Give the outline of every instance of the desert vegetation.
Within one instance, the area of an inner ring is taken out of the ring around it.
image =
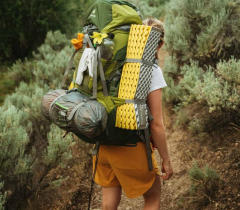
[[[66,66],[74,50],[69,40],[82,30],[82,26],[87,10],[93,1],[78,0],[70,1],[64,1],[58,0],[53,2],[33,0],[30,4],[22,0],[9,3],[1,3],[0,11],[0,36],[3,37],[0,47],[1,74],[0,85],[0,210],[17,209],[43,209],[37,200],[41,200],[41,191],[48,189],[60,189],[61,183],[66,183],[70,175],[66,169],[73,168],[80,152],[88,154],[80,161],[91,164],[89,153],[91,146],[81,143],[70,134],[63,139],[64,132],[41,116],[40,105],[42,96],[51,89],[58,89]],[[169,0],[130,0],[139,7],[143,17],[155,16],[164,21],[166,38],[164,49],[168,54],[165,59],[163,71],[168,87],[164,89],[163,99],[165,108],[171,113],[169,118],[173,116],[172,129],[179,129],[190,134],[192,140],[201,145],[207,137],[214,139],[214,144],[210,145],[209,150],[218,157],[220,153],[216,148],[226,148],[225,160],[230,165],[227,170],[233,170],[232,179],[240,168],[239,145],[237,141],[240,129],[240,60],[240,0],[234,0]],[[225,180],[216,164],[208,165],[204,162],[199,165],[196,163],[188,168],[187,176],[191,184],[187,190],[177,199],[175,209],[207,209],[219,202],[223,197],[218,196],[220,190],[228,189],[229,185],[233,188],[238,182],[230,183]],[[83,200],[84,188],[82,186],[72,191],[68,201],[62,203],[59,209],[68,209],[72,206],[82,207],[88,200]],[[79,177],[81,172],[91,178],[91,167],[82,167],[78,175],[74,175],[72,182],[74,186],[74,177]],[[238,204],[231,203],[222,205],[220,209],[234,209]],[[221,136],[227,139],[229,144],[221,143]],[[231,154],[227,153],[230,145],[234,145]],[[72,74],[67,77],[69,85]],[[51,176],[58,177],[51,180]],[[79,199],[82,203],[75,202]]]
[[[239,116],[239,96],[240,91],[239,74],[240,61],[239,63],[239,46],[240,40],[238,35],[240,26],[238,9],[239,9],[239,1],[192,1],[190,2],[184,1],[172,1],[168,4],[169,10],[165,17],[166,29],[166,47],[170,55],[165,61],[164,69],[167,82],[170,88],[165,90],[165,101],[172,103],[180,116],[183,108],[195,103],[207,108],[210,116],[216,114],[227,115],[228,119],[223,123],[239,123],[237,119]],[[182,123],[190,123],[192,120],[183,119]],[[208,8],[204,10],[201,8]],[[183,117],[179,116],[179,119]]]

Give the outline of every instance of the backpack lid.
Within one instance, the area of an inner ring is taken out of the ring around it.
[[[95,25],[101,33],[108,33],[123,25],[138,24],[142,24],[142,21],[137,7],[130,3],[125,1],[115,0],[97,0],[92,6],[89,11],[86,21],[85,26],[88,25]]]

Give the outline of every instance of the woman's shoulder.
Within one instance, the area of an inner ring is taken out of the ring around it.
[[[162,70],[159,65],[154,65],[154,66],[153,70],[152,75],[161,75],[163,78],[163,74]]]
[[[152,77],[150,87],[149,92],[151,92],[158,89],[166,87],[167,85],[163,76],[163,73],[161,69],[158,65],[154,65],[152,73]]]

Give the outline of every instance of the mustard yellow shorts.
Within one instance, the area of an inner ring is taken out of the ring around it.
[[[121,186],[127,197],[134,198],[142,195],[150,189],[155,179],[155,175],[161,175],[155,157],[154,152],[152,152],[153,167],[153,171],[149,171],[148,166],[146,150],[145,143],[141,142],[138,142],[136,147],[117,146],[101,145],[99,149],[99,153],[96,173],[95,176],[95,182],[100,185],[104,187],[110,187]],[[95,166],[96,156],[93,156],[93,172]]]

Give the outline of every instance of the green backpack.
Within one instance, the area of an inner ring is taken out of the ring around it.
[[[104,73],[104,78],[106,86],[105,91],[102,83],[102,79],[98,67],[97,76],[97,84],[94,91],[94,87],[93,78],[89,76],[88,72],[84,72],[83,83],[79,85],[75,83],[77,70],[75,70],[72,82],[70,86],[72,90],[76,88],[81,93],[95,98],[106,108],[108,115],[107,127],[103,133],[93,139],[81,134],[75,134],[81,139],[89,143],[93,143],[100,142],[100,144],[119,145],[130,145],[142,140],[139,137],[139,131],[128,130],[115,127],[116,121],[116,107],[125,103],[124,99],[117,98],[119,84],[123,65],[126,59],[126,54],[128,39],[131,24],[143,24],[137,7],[125,1],[109,0],[97,0],[90,9],[84,27],[85,40],[86,44],[96,49],[93,45],[91,37],[93,32],[108,33],[108,38],[103,40],[103,42],[99,48],[101,52],[101,57],[102,69]],[[78,67],[82,55],[85,48],[83,47],[77,51],[74,60],[74,66]],[[108,48],[111,48],[110,57],[105,54],[109,55]]]
[[[91,197],[97,165],[99,146],[104,145],[134,146],[141,141],[145,141],[149,171],[153,170],[150,141],[148,126],[148,119],[152,120],[147,107],[146,100],[151,81],[151,77],[154,66],[156,50],[160,32],[151,27],[142,26],[142,21],[137,8],[133,5],[125,1],[115,0],[97,0],[90,9],[90,11],[84,25],[83,47],[74,51],[67,68],[62,83],[63,88],[67,74],[74,64],[76,69],[68,91],[62,89],[50,91],[44,97],[42,101],[42,114],[67,132],[72,132],[82,140],[86,142],[96,144],[92,155],[96,155],[96,159],[89,199],[89,204],[88,209],[90,209]],[[85,58],[88,63],[88,69],[82,62]],[[90,123],[87,123],[89,119],[94,126],[90,127]],[[132,124],[133,117],[135,121]],[[86,122],[88,126],[84,126]]]

